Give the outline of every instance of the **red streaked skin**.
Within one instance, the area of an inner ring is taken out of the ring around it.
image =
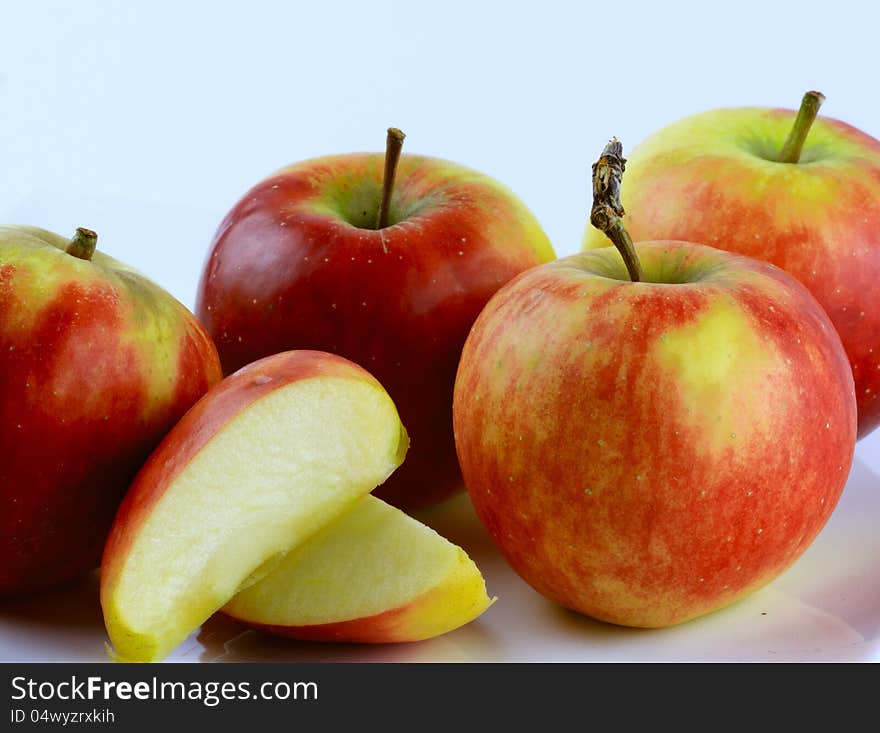
[[[429,592],[424,596],[403,607],[365,617],[321,624],[293,626],[263,624],[247,620],[231,618],[244,626],[282,637],[308,641],[371,644],[394,643],[417,641],[432,637],[436,634],[435,630],[420,623],[420,616],[424,609],[431,613],[435,594]]]
[[[198,290],[196,312],[214,338],[227,374],[248,362],[279,351],[307,348],[337,353],[365,366],[384,386],[396,404],[413,443],[405,463],[375,494],[390,503],[410,509],[436,502],[462,488],[451,425],[452,388],[460,352],[470,326],[491,295],[515,274],[555,257],[548,240],[530,212],[506,188],[486,176],[446,161],[403,154],[397,172],[389,227],[379,230],[354,226],[349,219],[369,227],[378,205],[383,165],[382,155],[366,153],[323,157],[286,168],[255,186],[233,207],[220,226],[211,245]]]
[[[78,259],[62,251],[67,239],[35,228],[0,226],[0,508],[0,596],[11,596],[53,588],[74,580],[97,567],[112,518],[132,478],[166,432],[203,393],[221,377],[218,355],[208,335],[186,308],[158,286],[98,250],[90,262]]]
[[[110,598],[131,545],[153,508],[176,477],[208,442],[241,411],[260,398],[287,384],[316,377],[343,377],[354,378],[378,384],[373,376],[356,364],[330,353],[303,350],[282,353],[262,359],[247,365],[215,385],[191,408],[165,437],[139,471],[118,510],[104,548],[101,570],[101,600]]]
[[[630,153],[622,186],[622,201],[627,212],[626,227],[634,240],[679,239],[703,243],[772,262],[804,283],[825,309],[840,334],[852,368],[859,408],[859,437],[863,437],[880,425],[880,188],[880,141],[841,121],[820,116],[811,127],[799,164],[784,164],[767,159],[781,149],[796,114],[793,110],[745,108],[709,111],[687,118],[656,132]],[[605,246],[608,240],[589,226],[584,239],[587,247]]]
[[[454,423],[459,457],[470,496],[480,519],[512,567],[539,592],[564,606],[601,620],[629,626],[658,627],[679,623],[727,605],[773,580],[807,549],[834,509],[850,470],[856,436],[856,408],[852,377],[841,342],[826,314],[802,285],[773,265],[688,243],[659,242],[636,245],[650,282],[630,283],[616,249],[608,248],[564,258],[525,273],[500,290],[479,317],[465,346],[455,388]]]

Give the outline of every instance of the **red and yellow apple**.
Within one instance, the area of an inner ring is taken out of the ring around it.
[[[278,171],[249,190],[224,218],[209,249],[197,294],[196,312],[216,342],[226,374],[257,358],[288,349],[316,349],[340,354],[364,366],[384,385],[397,405],[413,443],[406,463],[377,493],[391,504],[410,509],[430,504],[462,488],[451,424],[452,389],[460,352],[472,322],[493,293],[515,274],[554,257],[552,247],[534,216],[508,188],[487,176],[446,160],[403,154],[394,176],[393,194],[386,209],[387,226],[378,227],[378,210],[387,178],[382,154],[361,153],[336,155],[308,160]]]
[[[466,485],[477,514],[513,569],[539,592],[568,608],[601,620],[629,626],[660,627],[681,622],[725,606],[773,580],[805,551],[829,518],[847,479],[856,440],[856,405],[851,371],[838,334],[816,299],[792,277],[775,266],[711,247],[681,242],[649,242],[635,245],[645,273],[642,282],[631,282],[619,253],[613,248],[596,249],[533,268],[501,288],[477,319],[463,352],[455,386],[454,421],[456,443]]]
[[[268,576],[238,593],[222,610],[225,614],[250,627],[287,637],[318,641],[377,643],[417,641],[438,636],[472,621],[491,605],[481,572],[464,551],[423,524],[373,496],[365,496],[338,519],[289,552]]]
[[[195,401],[222,376],[215,346],[193,315],[166,291],[121,262],[95,249],[96,234],[81,228],[72,240],[35,227],[1,226],[0,231],[0,545],[0,597],[44,590],[73,580],[98,566],[104,541],[115,511],[134,475],[163,436]]]
[[[842,121],[820,117],[810,126],[810,115],[787,109],[732,108],[713,110],[690,116],[659,130],[636,147],[628,157],[626,177],[622,185],[622,201],[627,213],[627,229],[634,240],[687,240],[718,247],[774,263],[802,281],[822,305],[841,336],[853,372],[859,408],[859,437],[863,437],[880,424],[880,178],[880,141]],[[589,225],[584,237],[584,248],[606,247],[608,240]],[[814,92],[804,98],[815,114],[822,97]]]
[[[118,511],[105,547],[101,572],[101,600],[106,628],[117,658],[128,661],[155,661],[163,658],[242,588],[262,578],[291,550],[385,480],[403,460],[409,442],[396,409],[384,388],[364,369],[341,357],[316,351],[290,351],[270,356],[244,367],[208,391],[169,432],[139,472]]]

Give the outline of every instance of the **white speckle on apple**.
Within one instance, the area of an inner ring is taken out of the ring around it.
[[[463,256],[463,251],[459,250],[458,253],[459,256]]]
[[[762,534],[763,532],[763,528],[758,528],[757,531],[758,534]]]
[[[279,226],[282,227],[286,226],[286,222],[282,221]]]
[[[467,241],[466,237],[461,237],[460,241],[463,243],[465,243]]]
[[[364,307],[368,306],[367,305],[367,304],[364,300],[362,303],[363,308]]]
[[[830,423],[828,422],[826,422],[824,426],[826,430],[827,429],[830,429]]]
[[[336,309],[337,307],[336,303],[331,303],[331,307],[332,309]]]
[[[605,442],[604,439],[598,439],[597,444],[600,446],[604,446]]]
[[[702,577],[701,576],[698,580],[700,583],[704,582],[704,578]]]
[[[372,259],[368,259],[367,262],[368,264],[372,264]]]
[[[750,497],[753,495],[753,491],[752,490],[748,490],[746,494],[749,498]]]
[[[325,257],[324,260],[325,263],[328,263],[329,262],[329,258],[327,257]]]

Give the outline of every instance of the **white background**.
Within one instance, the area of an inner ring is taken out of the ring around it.
[[[804,90],[818,89],[828,97],[822,111],[880,137],[880,107],[876,95],[878,2],[660,2],[357,2],[3,2],[0,13],[0,219],[70,232],[78,225],[95,228],[105,251],[138,267],[192,307],[198,273],[212,232],[225,212],[249,186],[283,165],[320,154],[382,149],[386,127],[396,125],[408,133],[404,150],[456,160],[494,176],[514,190],[540,219],[560,256],[577,251],[589,204],[588,168],[608,138],[616,134],[628,150],[661,125],[709,107],[747,105],[796,107]],[[844,499],[824,534],[791,572],[753,598],[712,618],[653,635],[601,627],[553,610],[507,571],[473,525],[463,531],[500,600],[477,624],[406,651],[276,645],[250,636],[214,651],[194,637],[178,658],[515,659],[880,659],[880,546],[874,528],[880,520],[880,437],[861,442]],[[102,658],[100,618],[88,587],[58,601],[79,609],[80,623],[70,626],[37,601],[0,610],[0,659]]]

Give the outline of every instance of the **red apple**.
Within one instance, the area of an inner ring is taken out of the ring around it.
[[[318,158],[287,167],[252,187],[224,218],[211,245],[197,293],[196,312],[215,340],[226,374],[257,358],[288,349],[316,349],[340,354],[364,366],[386,387],[396,404],[413,442],[407,462],[377,493],[396,506],[412,508],[434,502],[462,488],[451,424],[452,391],[458,359],[470,326],[491,295],[514,275],[555,256],[538,222],[512,192],[493,179],[452,162],[414,155],[402,155],[395,178],[394,160],[399,148],[391,150],[387,175],[381,154],[359,153]],[[378,227],[378,211],[383,195],[390,199],[384,209],[388,225]]]
[[[841,121],[820,117],[811,126],[823,97],[813,92],[807,94],[800,114],[788,109],[742,108],[712,110],[680,120],[651,135],[630,153],[621,199],[627,212],[627,229],[634,240],[683,239],[719,247],[777,264],[805,284],[825,309],[840,334],[852,368],[859,408],[859,437],[863,437],[880,424],[880,200],[880,141]],[[607,240],[590,226],[584,236],[584,248],[606,246]]]
[[[632,282],[615,248],[596,249],[534,268],[502,287],[479,316],[464,348],[455,387],[454,422],[458,453],[470,497],[480,518],[512,567],[540,593],[567,607],[607,622],[653,628],[681,622],[727,605],[773,580],[803,553],[827,521],[847,480],[856,440],[856,408],[851,371],[841,341],[827,315],[806,288],[774,265],[702,245],[680,242],[646,242],[635,245],[643,270],[641,282]]]
[[[113,515],[135,473],[166,432],[201,395],[221,377],[219,358],[211,339],[188,310],[170,294],[129,267],[95,250],[96,236],[84,228],[71,240],[34,227],[0,226],[0,559],[0,595],[11,595],[51,588],[72,580],[97,567]]]

